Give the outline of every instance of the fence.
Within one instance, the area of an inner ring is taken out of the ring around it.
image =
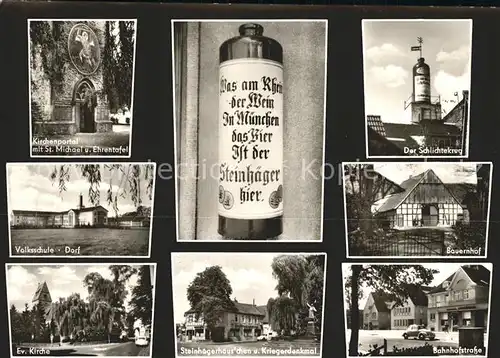
[[[388,346],[387,341],[385,338],[383,341],[383,345],[379,346],[378,345],[374,345],[374,346],[368,353],[364,354],[359,354],[359,356],[376,356],[387,355],[388,351]]]
[[[409,230],[407,231],[401,231],[376,233],[370,238],[366,238],[362,240],[357,240],[350,235],[350,247],[349,254],[355,256],[446,256],[446,248],[445,241],[447,232],[435,230]]]

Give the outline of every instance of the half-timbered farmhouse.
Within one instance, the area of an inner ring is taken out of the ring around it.
[[[463,199],[459,199],[450,187],[441,180],[431,168],[419,175],[411,176],[399,185],[382,176],[377,179],[381,181],[374,194],[376,199],[372,208],[374,215],[379,218],[384,226],[392,228],[425,227],[451,227],[459,221],[468,221],[468,210],[462,203]]]

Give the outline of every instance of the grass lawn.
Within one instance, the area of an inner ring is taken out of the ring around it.
[[[56,251],[53,255],[60,256],[69,255],[92,256],[147,256],[149,248],[149,228],[131,229],[111,229],[107,228],[85,229],[78,229],[15,229],[11,230],[12,255],[26,255],[39,256],[40,254],[21,253],[17,251],[17,248],[23,248],[50,247]],[[66,246],[73,249],[81,248],[79,253],[65,253]]]

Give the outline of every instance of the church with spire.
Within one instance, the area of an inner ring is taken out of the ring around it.
[[[411,47],[411,51],[419,51],[419,56],[412,70],[412,91],[408,99],[402,103],[402,115],[400,123],[394,123],[384,122],[380,115],[367,115],[368,156],[402,156],[421,155],[425,156],[442,155],[466,155],[462,152],[466,139],[466,130],[467,126],[469,102],[467,89],[461,92],[461,99],[458,92],[453,93],[456,97],[455,106],[445,114],[442,107],[442,100],[440,96],[432,96],[431,90],[432,86],[430,66],[426,61],[422,54],[423,38],[417,38],[419,45]]]

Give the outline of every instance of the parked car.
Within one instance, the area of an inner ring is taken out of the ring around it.
[[[403,334],[403,338],[405,339],[412,338],[422,340],[434,340],[435,338],[435,333],[429,330],[424,326],[413,324],[412,326],[411,324]]]
[[[151,328],[150,325],[144,325],[139,321],[134,324],[135,345],[141,347],[150,345],[149,344]]]
[[[124,124],[122,125],[128,124],[126,125],[130,124],[131,113],[127,110],[124,111],[120,110],[116,113],[112,114],[110,114],[110,120],[113,121],[114,124]]]
[[[257,341],[269,341],[278,339],[278,333],[274,331],[271,331],[264,335],[262,335],[257,337]]]

